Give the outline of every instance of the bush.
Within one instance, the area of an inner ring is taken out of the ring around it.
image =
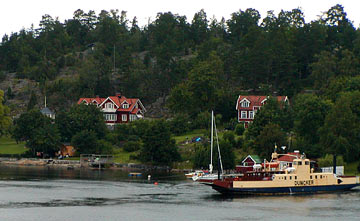
[[[333,166],[333,155],[331,154],[326,154],[325,157],[320,158],[318,159],[318,163],[319,167],[328,167]],[[344,165],[344,161],[342,156],[337,156],[336,162],[337,166],[339,166]]]
[[[243,134],[245,130],[244,126],[241,122],[240,124],[237,124],[235,128],[235,134],[239,136],[243,135]]]
[[[97,148],[99,153],[104,154],[112,154],[113,152],[113,147],[111,143],[102,139],[97,141]]]
[[[185,133],[189,131],[189,120],[187,116],[185,115],[177,115],[170,121],[169,122],[169,127],[171,132],[176,135],[180,135]]]
[[[226,142],[227,140],[231,145],[235,145],[235,137],[234,132],[230,131],[227,131],[223,134],[223,138]]]
[[[125,143],[123,147],[124,151],[129,152],[134,152],[140,150],[141,146],[141,142],[137,141],[129,141]]]

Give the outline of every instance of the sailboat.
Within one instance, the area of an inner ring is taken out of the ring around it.
[[[191,178],[195,181],[203,183],[212,183],[213,181],[217,179],[221,179],[223,175],[223,169],[220,151],[218,136],[217,131],[214,114],[212,110],[211,125],[211,151],[209,169],[209,173],[204,175],[198,176],[194,176]],[[218,173],[213,173],[213,148],[214,138],[213,140],[214,134],[214,128],[215,130],[215,134],[217,146],[217,148],[219,156],[219,161],[220,167]]]

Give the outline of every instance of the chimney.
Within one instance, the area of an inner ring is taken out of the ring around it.
[[[121,98],[121,93],[117,92],[116,95],[118,98]]]
[[[96,95],[96,98],[99,98],[99,95]]]

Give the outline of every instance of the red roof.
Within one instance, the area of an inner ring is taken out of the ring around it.
[[[237,110],[240,108],[243,110],[245,109],[252,110],[254,109],[254,106],[259,106],[259,107],[263,106],[265,101],[270,97],[268,96],[262,96],[252,95],[248,95],[242,96],[244,95],[239,95],[237,102],[236,108]],[[284,102],[289,99],[286,97],[288,96],[277,96],[275,97],[278,101],[279,102]],[[242,100],[248,100],[246,101],[250,102],[249,107],[240,107],[240,102],[244,101]]]
[[[289,155],[284,155],[278,158],[278,161],[289,162],[293,162],[293,160],[300,157],[301,156],[300,153],[296,153],[294,152],[292,153],[286,153]]]
[[[146,111],[144,107],[138,98],[126,98],[125,96],[121,96],[119,95],[117,96],[110,96],[106,98],[101,98],[97,97],[95,98],[80,98],[77,103],[79,104],[85,101],[87,104],[92,103],[97,103],[97,105],[102,105],[109,100],[116,105],[118,111],[130,112],[136,114],[139,110]],[[125,103],[129,104],[129,107],[127,108],[123,108],[123,103]],[[138,105],[136,108],[136,104],[138,104]]]

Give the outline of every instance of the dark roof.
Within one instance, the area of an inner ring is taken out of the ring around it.
[[[40,110],[41,113],[46,115],[47,114],[53,114],[55,113],[48,108],[46,107]]]

